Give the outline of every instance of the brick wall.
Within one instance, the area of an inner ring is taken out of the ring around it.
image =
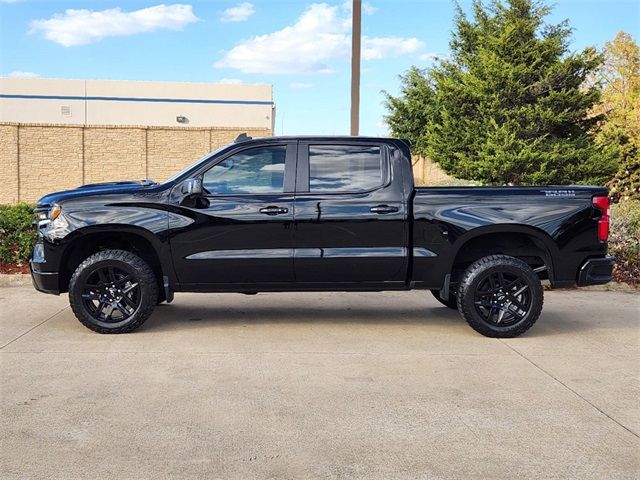
[[[0,125],[0,203],[14,203],[18,201],[18,126],[7,125]]]
[[[33,201],[43,194],[49,192],[73,188],[81,184],[83,176],[82,139],[83,132],[81,128],[54,127],[42,128],[18,128],[18,141],[19,154],[18,158],[19,170],[18,200],[23,201]]]
[[[96,183],[108,181],[139,179],[147,178],[146,149],[146,130],[139,128],[84,128],[84,183]]]
[[[415,182],[416,185],[430,186],[439,185],[445,185],[452,182],[454,178],[448,175],[435,163],[430,159],[418,156],[414,156],[412,159],[413,170]]]
[[[20,201],[33,202],[46,193],[73,188],[83,184],[107,181],[150,178],[157,181],[162,181],[209,152],[232,141],[241,131],[255,137],[273,135],[270,129],[218,128],[193,128],[101,126],[73,126],[0,123],[0,204],[14,203]]]

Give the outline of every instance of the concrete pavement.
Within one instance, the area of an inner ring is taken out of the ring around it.
[[[531,478],[636,479],[640,474],[640,294],[585,291],[547,291],[543,315],[530,332],[521,338],[507,340],[485,339],[467,326],[457,313],[440,306],[427,292],[258,294],[178,294],[173,304],[159,307],[139,332],[111,337],[90,332],[73,317],[66,298],[38,294],[28,286],[0,287],[0,370],[1,376],[0,477],[4,479],[127,479],[192,478],[250,479],[254,478],[407,479]]]

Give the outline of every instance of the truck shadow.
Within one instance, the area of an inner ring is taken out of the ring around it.
[[[413,325],[434,324],[448,325],[465,323],[456,311],[440,307],[410,308],[402,310],[372,306],[371,308],[350,308],[311,306],[302,307],[289,305],[277,306],[254,306],[250,308],[236,307],[201,307],[173,304],[159,307],[141,329],[147,331],[174,330],[181,327],[193,328],[197,324],[214,324],[218,326],[253,324],[341,324],[402,325]]]
[[[242,305],[238,302],[225,306],[185,305],[178,302],[158,307],[150,319],[141,327],[141,331],[156,332],[211,327],[222,328],[241,325],[268,325],[289,324],[312,325],[333,324],[441,326],[446,329],[463,326],[474,333],[457,311],[430,302],[423,307],[413,306],[402,308],[372,304],[368,307],[323,306],[319,300],[317,304],[307,302],[302,306],[298,302],[284,301],[277,305],[252,301],[250,305]],[[567,334],[590,330],[595,327],[592,323],[570,312],[566,314],[551,310],[543,313],[535,325],[524,336],[528,338]],[[616,327],[610,323],[608,327]]]

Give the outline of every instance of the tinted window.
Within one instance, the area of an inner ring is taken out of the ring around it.
[[[231,156],[214,166],[204,174],[203,185],[206,190],[213,194],[258,194],[279,193],[283,192],[286,146],[274,146],[248,149]]]
[[[310,192],[317,192],[349,191],[349,192],[369,190],[382,185],[381,162],[380,148],[375,146],[325,145],[309,145],[309,174]]]

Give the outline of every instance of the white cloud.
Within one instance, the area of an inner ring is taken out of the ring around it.
[[[363,2],[361,7],[362,11],[365,15],[371,15],[375,13],[378,9],[367,2]],[[352,9],[352,5],[351,3],[351,7]]]
[[[249,17],[255,13],[254,5],[248,2],[242,2],[233,7],[227,9],[223,12],[223,16],[219,19],[223,22],[240,22],[248,20]]]
[[[362,57],[366,60],[381,59],[389,55],[397,56],[401,55],[414,53],[423,48],[424,44],[419,40],[415,38],[387,37],[381,37],[375,38],[363,37]]]
[[[15,78],[36,78],[40,76],[39,74],[33,72],[23,71],[13,71],[8,74],[8,77]]]
[[[31,33],[43,32],[45,38],[60,44],[66,47],[89,44],[111,36],[124,36],[164,29],[171,30],[182,30],[186,25],[200,20],[194,15],[191,5],[179,4],[166,5],[161,4],[151,7],[129,12],[124,12],[119,8],[96,11],[84,9],[68,9],[62,14],[54,14],[51,18],[34,20],[30,23]]]
[[[321,3],[310,5],[297,20],[294,24],[271,33],[256,36],[239,42],[213,65],[218,68],[230,68],[246,73],[277,74],[308,74],[331,73],[330,62],[337,59],[346,60],[350,57],[351,43],[350,31],[351,25],[351,13],[348,4],[334,5]],[[363,59],[370,60],[418,52],[425,46],[417,38],[387,37],[363,37],[362,42]]]
[[[310,83],[297,82],[293,82],[291,83],[290,83],[289,87],[293,89],[308,89],[313,87],[314,85]]]
[[[217,81],[219,82],[216,83],[225,84],[240,84],[244,83],[241,79],[233,78],[223,78]]]

